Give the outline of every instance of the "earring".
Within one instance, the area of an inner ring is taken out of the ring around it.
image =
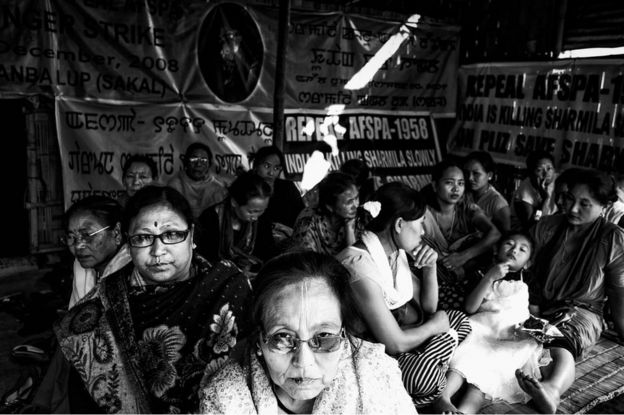
[[[263,355],[262,351],[258,343],[256,343],[256,350],[255,355],[259,357]]]

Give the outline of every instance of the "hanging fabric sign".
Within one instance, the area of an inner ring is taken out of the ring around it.
[[[563,168],[572,167],[593,168],[611,172],[624,164],[624,80],[623,73],[624,65],[621,60],[587,60],[581,61],[567,60],[547,63],[491,64],[466,66],[460,69],[460,102],[458,108],[458,123],[448,148],[450,152],[463,155],[476,150],[489,152],[497,162],[504,162],[524,167],[526,158],[531,151],[542,150],[553,153],[557,166]]]

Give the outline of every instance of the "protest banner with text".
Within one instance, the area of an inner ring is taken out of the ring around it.
[[[526,157],[531,151],[542,150],[552,153],[555,157],[556,165],[561,168],[573,167],[594,168],[610,172],[624,164],[624,82],[622,61],[608,60],[590,60],[578,61],[570,60],[544,63],[495,64],[472,65],[460,68],[460,93],[455,134],[448,144],[449,152],[463,155],[475,150],[490,152],[497,162],[505,162],[524,168]]]

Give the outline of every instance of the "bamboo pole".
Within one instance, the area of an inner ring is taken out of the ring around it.
[[[279,7],[279,15],[278,36],[276,60],[276,67],[274,93],[273,134],[273,144],[283,151],[284,131],[284,103],[286,54],[290,15],[290,0],[280,0]]]

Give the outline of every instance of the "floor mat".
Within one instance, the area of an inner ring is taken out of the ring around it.
[[[624,346],[618,342],[614,334],[607,332],[602,336],[600,340],[592,349],[585,359],[578,362],[576,366],[576,380],[570,388],[562,397],[557,413],[586,413],[599,405],[612,400],[624,393]],[[493,402],[482,408],[481,413],[493,414],[520,413],[535,413],[536,409],[529,405],[517,404],[509,404],[505,402]],[[623,408],[619,408],[621,413]]]

